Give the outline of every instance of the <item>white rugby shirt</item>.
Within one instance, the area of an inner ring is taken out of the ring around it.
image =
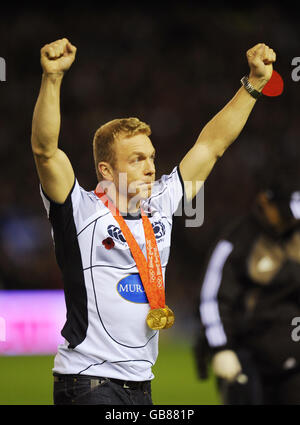
[[[141,381],[154,379],[152,369],[158,354],[158,332],[147,327],[146,318],[150,307],[133,257],[116,220],[93,191],[85,191],[75,179],[74,185],[64,204],[58,204],[50,200],[40,188],[42,198],[51,224],[57,262],[62,272],[67,313],[66,322],[61,332],[66,341],[59,347],[55,358],[53,372],[63,374],[79,374],[114,378],[124,380]],[[183,196],[183,185],[178,166],[170,174],[162,176],[154,185],[151,196],[141,204],[152,223],[158,246],[164,278],[170,249],[172,218]],[[131,217],[125,216],[125,221],[146,257],[145,238],[141,217]],[[112,238],[114,247],[108,250],[102,242],[107,238]]]

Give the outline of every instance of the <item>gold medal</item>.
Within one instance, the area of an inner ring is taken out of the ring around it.
[[[167,317],[167,321],[165,326],[164,328],[166,329],[172,327],[175,321],[175,316],[172,310],[166,305],[164,309],[166,312]]]
[[[156,330],[164,329],[167,323],[167,313],[164,308],[159,308],[157,309],[151,309],[148,314],[146,320],[147,324],[151,329]]]
[[[164,308],[155,309],[151,309],[148,314],[146,320],[149,327],[154,330],[168,329],[168,328],[172,327],[175,321],[175,316],[172,310],[166,305]]]

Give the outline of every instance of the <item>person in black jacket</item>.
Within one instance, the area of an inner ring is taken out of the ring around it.
[[[195,353],[201,379],[207,377],[205,361],[210,360],[213,371],[217,377],[218,387],[224,404],[300,404],[300,343],[293,338],[293,319],[300,315],[300,193],[277,183],[258,193],[253,210],[246,216],[230,224],[215,246],[209,259],[201,286],[199,311],[201,323]]]

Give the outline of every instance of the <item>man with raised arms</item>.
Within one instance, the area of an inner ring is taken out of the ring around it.
[[[263,88],[270,78],[275,57],[274,51],[264,44],[257,44],[246,53],[250,71],[249,76],[242,79],[242,86],[221,111],[212,118],[202,130],[194,145],[191,144],[180,163],[169,175],[163,175],[159,180],[155,179],[155,150],[152,144],[150,126],[136,118],[115,119],[103,125],[96,131],[93,142],[94,158],[98,183],[95,190],[85,191],[76,179],[68,157],[58,146],[60,126],[60,89],[63,76],[75,60],[76,48],[64,37],[41,48],[42,82],[33,117],[31,143],[41,187],[41,195],[51,223],[57,261],[62,272],[67,312],[66,322],[62,331],[65,342],[59,346],[54,365],[54,404],[152,404],[151,392],[152,368],[157,358],[159,330],[169,328],[174,322],[174,313],[165,303],[165,272],[170,249],[172,218],[184,193],[189,201],[193,198],[209,174],[217,160],[241,132]]]

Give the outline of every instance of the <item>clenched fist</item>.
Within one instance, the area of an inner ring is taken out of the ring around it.
[[[246,55],[250,69],[249,80],[251,79],[252,81],[257,83],[260,89],[269,81],[272,75],[273,69],[273,64],[276,60],[276,54],[273,49],[262,43],[259,43],[247,51]]]
[[[49,74],[63,73],[69,69],[73,62],[75,58],[77,48],[71,44],[67,38],[64,38],[45,45],[41,50],[41,63],[44,73]]]

